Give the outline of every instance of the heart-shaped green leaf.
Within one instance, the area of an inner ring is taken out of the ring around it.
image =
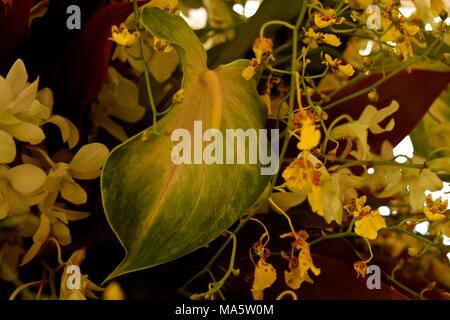
[[[184,101],[173,105],[171,111],[152,128],[147,129],[116,148],[111,154],[104,167],[101,183],[104,208],[110,225],[126,250],[126,258],[107,279],[127,273],[165,263],[207,245],[244,214],[263,191],[269,178],[260,174],[260,164],[190,164],[174,165],[171,156],[172,149],[177,143],[170,140],[174,129],[185,128],[192,134],[194,129],[194,121],[202,121],[203,131],[209,128],[232,129],[264,128],[266,116],[265,108],[259,99],[254,81],[246,81],[241,75],[244,68],[248,66],[248,60],[240,60],[209,71],[206,66],[206,53],[195,35],[181,17],[167,13],[155,8],[147,8],[142,11],[141,19],[143,24],[154,36],[171,44],[179,55],[184,71]]]

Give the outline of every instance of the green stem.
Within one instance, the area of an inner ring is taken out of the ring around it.
[[[386,160],[355,160],[337,157],[333,160],[339,163],[344,163],[344,165],[340,166],[339,169],[341,169],[354,166],[362,166],[366,165],[377,166],[391,166],[411,168],[420,169],[424,169],[426,166],[426,164],[403,163],[399,163],[394,161]]]
[[[143,45],[142,36],[139,36],[138,43],[139,41],[139,49],[140,59],[143,66],[145,78],[147,93],[149,101],[152,111],[152,128],[156,131],[157,116],[158,114],[152,93],[149,73],[145,59],[143,49]],[[137,0],[133,0],[134,15],[136,22],[136,26],[139,30],[140,19],[139,6],[138,8]]]
[[[445,251],[449,251],[450,250],[450,246],[438,243],[431,241],[425,237],[424,237],[413,232],[407,230],[398,226],[392,226],[384,229],[382,230],[394,231],[402,233],[410,236],[413,237],[418,240],[432,246],[436,247]]]
[[[346,232],[330,234],[325,236],[323,236],[314,240],[313,240],[309,243],[311,246],[318,243],[323,241],[326,240],[339,238],[350,237],[356,237],[358,236],[356,233],[348,231],[346,231]]]
[[[231,275],[234,271],[234,265],[236,256],[237,240],[235,234],[229,231],[226,231],[230,236],[233,242],[231,257],[228,270],[222,278],[222,279],[217,282],[211,289],[206,292],[198,294],[193,294],[190,298],[194,300],[202,298],[206,296],[211,295],[220,290],[224,284],[225,282]]]
[[[432,50],[436,44],[438,44],[440,40],[440,37],[437,37],[429,47],[423,53],[423,54],[415,58],[405,62],[386,76],[377,81],[372,85],[335,101],[322,108],[325,111],[343,103],[353,99],[369,92],[373,89],[376,88],[385,82],[415,63],[426,57]]]
[[[288,124],[286,130],[290,129],[292,121],[295,98],[295,86],[292,85],[295,83],[295,74],[298,40],[298,31],[302,22],[303,22],[306,12],[307,6],[307,1],[304,2],[298,18],[296,25],[293,31],[293,39],[291,69],[292,73],[291,80],[292,81],[290,90],[289,99],[289,113]],[[237,234],[247,222],[249,222],[272,192],[279,175],[279,169],[276,174],[272,178],[269,186],[269,190],[266,196],[259,203],[234,230],[233,234]],[[183,291],[196,279],[205,273],[219,257],[226,248],[232,239],[228,238],[220,248],[210,260],[206,266],[185,283],[181,289]],[[284,141],[280,156],[280,163],[282,163],[286,153],[290,138],[288,134]],[[262,37],[264,36],[263,32],[261,36]]]

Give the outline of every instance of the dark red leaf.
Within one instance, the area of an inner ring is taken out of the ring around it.
[[[83,28],[71,42],[65,50],[56,66],[54,74],[54,86],[55,96],[57,103],[61,108],[58,112],[68,117],[74,121],[81,127],[85,108],[91,104],[97,96],[107,77],[107,69],[109,64],[112,46],[113,42],[108,39],[111,35],[111,26],[118,25],[124,21],[132,11],[132,3],[118,3],[101,7],[91,18]]]
[[[9,69],[13,62],[14,58],[12,56],[14,50],[23,43],[27,36],[28,30],[28,23],[31,6],[31,0],[7,1],[2,0],[0,4],[0,29],[2,33],[2,37],[0,49],[0,70],[2,74]]]
[[[450,72],[441,72],[421,70],[414,70],[410,73],[404,72],[398,74],[381,85],[377,89],[380,99],[377,103],[370,102],[366,94],[360,96],[351,100],[336,106],[329,110],[329,117],[331,121],[341,114],[346,113],[350,115],[354,118],[358,118],[361,113],[368,104],[375,105],[378,109],[388,106],[392,100],[396,100],[400,104],[400,109],[392,116],[396,119],[396,124],[393,131],[379,135],[369,135],[369,143],[375,152],[378,152],[383,141],[387,139],[395,146],[407,135],[412,131],[430,107],[435,100],[447,86],[450,80]],[[336,101],[361,89],[370,86],[381,78],[382,74],[374,74],[364,79],[354,86],[342,89],[331,101]]]

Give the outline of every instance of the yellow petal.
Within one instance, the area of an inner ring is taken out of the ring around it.
[[[73,177],[77,179],[91,179],[96,177],[100,174],[100,170],[109,154],[108,148],[104,145],[100,143],[93,143],[82,146],[70,163],[70,171]]]
[[[32,104],[36,97],[38,87],[39,79],[38,77],[32,84],[31,84],[25,87],[25,89],[19,93],[19,94],[14,101],[9,107],[8,109],[15,113],[21,112],[27,110]]]
[[[349,64],[345,65],[341,65],[339,66],[339,70],[341,70],[344,74],[348,76],[352,76],[353,75],[355,71],[353,67]]]
[[[433,222],[437,222],[442,221],[446,219],[446,216],[443,214],[439,213],[435,213],[431,212],[429,208],[428,207],[424,207],[424,212],[428,220]]]
[[[277,277],[275,268],[271,264],[267,263],[262,259],[260,259],[257,264],[255,268],[254,280],[253,285],[251,290],[254,300],[261,300],[263,297],[263,290],[270,287],[276,280]]]
[[[63,198],[72,203],[80,205],[86,203],[87,201],[87,195],[83,188],[76,183],[76,182],[68,180],[69,179],[64,179],[61,183],[60,187],[61,195]]]
[[[25,254],[22,259],[20,266],[22,266],[26,264],[32,260],[37,254],[40,250],[44,242],[38,241],[36,243],[35,241]]]
[[[319,144],[321,136],[321,134],[320,130],[316,129],[313,123],[309,124],[306,124],[302,126],[300,133],[300,141],[297,145],[297,148],[301,150],[310,150],[314,148]]]
[[[7,132],[0,130],[0,163],[9,163],[11,162],[15,159],[16,155],[16,147],[15,143],[13,139]]]
[[[56,222],[52,224],[52,229],[59,242],[62,246],[66,246],[70,244],[71,242],[71,237],[69,229],[64,223],[57,221]]]
[[[377,237],[377,233],[379,229],[386,228],[386,224],[384,219],[378,212],[374,212],[356,221],[355,226],[355,232],[359,235],[367,238],[373,240]]]
[[[20,92],[24,90],[28,80],[28,76],[25,65],[21,59],[18,59],[11,68],[6,78],[7,83],[8,83],[11,90],[11,93],[13,97],[17,97],[18,96]]]
[[[36,125],[30,123],[23,122],[13,125],[5,126],[5,130],[9,133],[16,139],[23,142],[28,142],[34,145],[38,144],[45,139],[45,135],[41,128]]]
[[[332,34],[324,34],[323,38],[325,43],[333,46],[337,47],[341,45],[341,41],[340,40],[336,35]]]
[[[78,130],[74,124],[69,120],[61,116],[57,115],[54,115],[49,118],[47,122],[51,123],[57,126],[60,130],[63,142],[68,142],[69,146],[69,148],[73,148],[78,142],[79,138],[79,134]]]
[[[35,166],[28,164],[22,164],[24,165],[19,165],[7,171],[7,177],[14,189],[19,192],[23,194],[29,194],[37,190],[44,185],[46,180],[47,176],[43,170]]]

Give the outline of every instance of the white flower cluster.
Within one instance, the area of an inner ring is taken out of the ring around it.
[[[87,195],[84,189],[73,179],[86,180],[97,178],[110,151],[101,143],[93,143],[82,146],[70,161],[71,156],[67,157],[68,161],[57,161],[49,157],[42,142],[46,139],[42,126],[47,123],[55,124],[60,130],[63,142],[71,149],[78,144],[79,134],[75,125],[68,119],[52,114],[53,100],[52,90],[45,88],[38,92],[39,78],[32,83],[28,83],[28,75],[23,61],[18,59],[5,78],[0,75],[0,231],[9,230],[13,224],[21,236],[33,234],[33,244],[22,258],[22,264],[29,262],[38,252],[50,237],[55,237],[61,245],[67,245],[72,241],[67,222],[87,217],[90,213],[65,209],[64,200],[74,205],[81,205],[87,202]],[[15,270],[18,262],[13,250],[4,250],[7,246],[0,240],[0,260],[8,264],[11,270]],[[0,276],[5,278],[4,269],[0,268]],[[12,220],[21,222],[17,223],[7,223]]]

